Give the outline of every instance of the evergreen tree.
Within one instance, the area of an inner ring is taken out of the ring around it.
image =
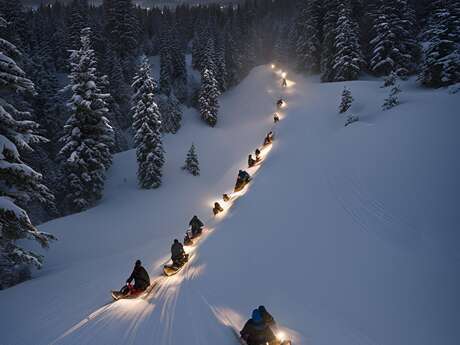
[[[321,63],[322,81],[328,82],[334,80],[334,69],[333,71],[335,52],[335,38],[336,28],[338,17],[338,0],[325,0],[323,6],[324,13],[323,24],[323,40],[321,50]]]
[[[399,100],[399,95],[401,92],[399,85],[395,85],[391,88],[389,96],[385,99],[383,106],[382,105],[383,110],[388,110],[398,105],[399,105],[400,101]]]
[[[161,131],[164,133],[172,133],[174,134],[181,128],[182,112],[179,101],[172,95],[168,96],[161,94],[156,97],[156,98],[161,116],[161,124],[162,122]]]
[[[414,38],[416,35],[413,11],[405,0],[380,0],[378,7],[373,15],[372,37],[370,43],[371,54],[370,63],[370,68],[376,75],[383,76],[387,75],[393,71],[400,77],[405,77],[410,74],[415,72],[415,63],[418,59],[419,52],[418,43]]]
[[[346,87],[344,87],[344,89],[342,93],[341,103],[339,107],[339,111],[340,113],[344,113],[348,111],[354,99],[353,99],[351,91]]]
[[[218,98],[219,94],[217,82],[211,70],[205,69],[202,74],[202,84],[200,89],[199,98],[199,109],[201,117],[209,126],[213,127],[216,125],[219,106],[218,102]]]
[[[297,32],[295,45],[296,65],[297,69],[309,73],[316,73],[320,72],[321,44],[322,33],[321,30],[321,0],[309,0],[311,1],[301,2],[302,5],[299,10],[299,15],[297,19]]]
[[[419,78],[422,84],[429,87],[439,87],[446,86],[460,82],[460,5],[453,1],[449,2],[439,1],[435,3],[435,8],[430,19],[430,24],[424,35],[429,39],[424,52],[424,60],[421,67]]]
[[[195,145],[192,143],[191,147],[188,152],[187,155],[183,169],[188,171],[189,172],[194,176],[196,176],[200,175],[200,171],[198,157],[196,151]]]
[[[137,38],[139,31],[139,24],[134,13],[134,6],[132,0],[103,0],[103,7],[105,15],[106,30],[110,43],[122,60],[127,56],[131,56],[135,54],[138,46]]]
[[[355,23],[352,17],[351,5],[349,1],[344,1],[340,6],[340,11],[337,23],[335,42],[334,47],[336,51],[332,68],[333,78],[334,81],[341,81],[354,80],[358,79],[361,73],[361,68],[364,64],[364,60],[359,40],[359,27],[357,23]]]
[[[233,86],[237,84],[240,78],[240,72],[242,68],[242,64],[240,52],[236,43],[233,37],[234,37],[230,26],[227,26],[225,32],[225,64],[227,75],[228,87]]]
[[[135,139],[136,152],[138,164],[138,179],[140,187],[145,189],[158,188],[161,184],[162,172],[162,168],[165,162],[164,153],[160,131],[161,125],[159,109],[154,100],[154,95],[145,90],[142,96],[136,107],[136,111],[134,117],[133,129],[137,128]]]
[[[149,61],[147,57],[143,56],[137,72],[135,75],[131,86],[133,90],[133,96],[131,102],[133,109],[142,98],[145,93],[152,93],[156,96],[159,92],[159,87],[155,80],[151,77],[151,69]]]
[[[216,77],[217,83],[218,81],[219,91],[222,92],[226,91],[228,87],[228,79],[226,63],[225,56],[225,44],[224,40],[223,35],[219,35],[219,37],[216,42],[215,53]]]
[[[389,75],[384,78],[384,83],[382,87],[384,88],[392,86],[394,86],[398,78],[395,72],[391,72]]]
[[[158,86],[151,75],[150,64],[147,58],[144,56],[137,72],[133,80],[132,86],[134,90],[134,94],[132,99],[133,123],[133,127],[134,133],[139,132],[144,122],[147,122],[147,124],[151,130],[155,129],[157,125],[157,120],[161,122],[161,115],[157,119],[153,117],[144,117],[148,112],[146,109],[153,103],[156,105],[154,98],[158,93]],[[153,122],[148,122],[149,118]]]
[[[172,84],[170,72],[171,70],[171,61],[169,52],[166,49],[162,50],[162,51],[160,55],[160,78],[159,82],[160,92],[165,95],[169,96],[171,93],[172,89],[171,84]]]
[[[36,122],[16,120],[17,118],[24,119],[30,117],[30,113],[19,111],[6,97],[12,93],[34,93],[34,85],[26,76],[23,70],[19,67],[14,59],[21,56],[19,50],[11,43],[0,37],[0,173],[2,181],[0,189],[0,289],[8,287],[28,278],[30,274],[26,266],[32,264],[39,268],[42,266],[43,257],[21,247],[18,241],[27,239],[37,241],[42,247],[47,247],[53,236],[39,231],[32,224],[25,210],[19,206],[33,200],[48,203],[53,202],[53,197],[48,190],[42,183],[42,176],[24,163],[21,159],[19,150],[32,150],[31,145],[47,140],[36,134],[38,126]],[[7,22],[0,16],[0,28],[6,28]]]
[[[111,164],[112,155],[110,151],[113,145],[113,130],[105,116],[108,110],[106,101],[107,95],[101,93],[96,67],[96,63],[94,51],[91,47],[90,32],[89,28],[82,29],[81,48],[71,52],[70,64],[71,66],[70,83],[69,87],[72,91],[72,96],[69,102],[71,114],[64,128],[64,134],[61,140],[63,144],[60,154],[64,171],[66,175],[66,182],[67,192],[66,203],[70,211],[80,211],[88,208],[101,198],[104,185],[105,173]]]
[[[70,6],[70,10],[71,14],[67,24],[68,30],[68,41],[66,47],[70,49],[79,49],[81,30],[88,26],[88,0],[73,0]]]

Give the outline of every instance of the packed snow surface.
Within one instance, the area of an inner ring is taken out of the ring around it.
[[[0,343],[4,345],[79,344],[181,345],[188,344],[238,344],[232,329],[240,329],[254,307],[264,304],[296,345],[455,345],[460,337],[460,255],[459,246],[460,136],[460,98],[444,90],[432,91],[417,88],[413,80],[402,84],[401,105],[383,113],[381,107],[390,89],[380,89],[381,82],[373,79],[346,83],[321,84],[317,80],[289,75],[289,87],[283,91],[279,75],[264,65],[255,69],[238,87],[222,96],[218,127],[213,129],[203,125],[195,111],[187,110],[179,134],[164,138],[167,157],[163,185],[159,190],[145,191],[137,188],[135,151],[116,155],[101,204],[88,211],[46,223],[39,228],[60,238],[47,253],[45,268],[30,281],[0,292]],[[153,278],[160,274],[174,238],[182,239],[189,220],[195,213],[206,222],[209,230],[194,250],[193,260],[178,275],[163,280],[153,295],[143,299],[119,301],[110,305],[110,290],[119,288],[129,275],[135,260],[140,258]],[[249,171],[256,178],[232,205],[222,202],[226,212],[217,218],[212,217],[211,204],[233,188],[238,169],[245,167],[248,154],[261,144],[265,135],[272,127],[276,100],[282,96],[288,102],[275,129],[276,141],[264,154],[263,165]],[[356,99],[348,113],[359,116],[360,120],[344,128],[345,116],[337,114],[341,92],[346,84]],[[196,144],[202,176],[194,177],[180,170],[192,141]]]

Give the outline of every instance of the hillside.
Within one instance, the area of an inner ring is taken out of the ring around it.
[[[232,329],[240,328],[254,307],[265,304],[295,344],[388,345],[455,345],[460,335],[456,320],[460,319],[458,304],[459,278],[458,226],[460,219],[458,198],[460,165],[458,131],[460,98],[445,91],[420,90],[412,79],[402,84],[401,106],[382,113],[381,105],[388,92],[374,79],[346,83],[355,98],[351,111],[362,119],[346,128],[337,108],[344,83],[321,84],[317,80],[294,76],[287,90],[281,90],[279,77],[267,66],[257,67],[238,87],[222,96],[219,126],[214,129],[204,127],[193,110],[187,110],[181,132],[165,139],[167,158],[164,183],[160,190],[142,191],[137,188],[135,152],[130,151],[117,155],[106,186],[105,196],[100,205],[88,211],[43,224],[40,229],[54,234],[60,239],[47,254],[47,265],[31,280],[0,293],[2,342],[6,344],[151,344],[172,345],[195,344],[237,344]],[[165,281],[156,295],[144,300],[121,301],[107,305],[110,290],[119,288],[127,277],[134,261],[140,257],[152,276],[159,274],[173,238],[182,238],[187,223],[195,212],[204,220],[210,230],[195,252],[192,262],[178,275]],[[275,101],[282,95],[288,103],[282,114],[282,120],[275,128],[276,140],[260,168],[252,170],[254,180],[246,191],[223,216],[212,219],[211,204],[232,189],[238,170],[246,165],[247,155],[257,147],[271,128]],[[192,141],[197,145],[202,174],[198,178],[185,174],[180,168]]]

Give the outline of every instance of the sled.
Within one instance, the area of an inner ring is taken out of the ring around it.
[[[172,264],[170,265],[164,265],[163,271],[166,276],[168,277],[176,274],[180,272],[187,264],[190,260],[192,256],[189,254],[187,254],[187,258],[185,262],[179,267],[173,266]]]
[[[192,246],[196,244],[201,237],[204,231],[204,226],[201,230],[201,232],[197,234],[197,235],[193,237],[191,231],[192,230],[187,230],[188,237],[187,241],[185,238],[184,241],[184,246]]]
[[[236,186],[235,184],[234,192],[238,192],[242,191],[251,180],[250,178],[249,180],[243,181],[237,181]]]
[[[126,294],[120,291],[111,291],[111,294],[114,301],[117,301],[123,299],[135,299],[140,297],[149,295],[158,283],[159,282],[153,282],[148,286],[146,290],[140,291],[142,290],[132,291],[130,293]]]
[[[292,345],[292,344],[291,340],[276,340],[274,341],[269,343],[263,344],[260,345]],[[243,345],[247,345],[247,343],[241,336],[239,331],[233,328],[232,327],[233,332],[239,341],[240,344]]]

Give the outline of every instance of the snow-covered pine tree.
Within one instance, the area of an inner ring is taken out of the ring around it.
[[[321,44],[322,33],[321,32],[321,0],[309,0],[311,1],[302,2],[298,18],[296,44],[295,50],[296,54],[296,66],[298,70],[307,72],[308,73],[316,73],[320,72]]]
[[[189,172],[194,176],[196,176],[200,175],[200,171],[198,158],[195,145],[192,143],[191,147],[188,152],[186,157],[185,164],[183,167],[183,169],[188,171]]]
[[[106,170],[110,167],[112,159],[111,150],[113,146],[113,130],[108,120],[105,116],[108,110],[105,99],[109,96],[102,93],[99,85],[100,79],[97,75],[95,54],[91,46],[90,36],[92,31],[88,27],[82,30],[81,49],[72,51],[70,59],[71,72],[69,76],[70,82],[67,88],[72,89],[72,95],[69,104],[71,114],[64,127],[64,134],[61,139],[63,146],[59,154],[65,174],[66,196],[66,207],[71,211],[80,211],[90,207],[101,198],[104,184]]]
[[[171,89],[172,82],[170,73],[171,69],[171,58],[168,50],[166,49],[162,49],[160,53],[160,78],[159,82],[160,92],[165,95],[169,96],[171,94],[172,88]]]
[[[135,75],[131,86],[133,90],[133,95],[131,101],[133,112],[138,102],[142,99],[146,89],[147,90],[155,95],[159,94],[159,87],[155,80],[152,78],[151,71],[151,67],[148,59],[146,56],[142,56],[137,72]]]
[[[199,109],[201,117],[209,126],[214,127],[217,122],[217,118],[219,107],[218,99],[219,93],[217,82],[211,70],[205,69],[202,73],[202,82],[199,94]]]
[[[341,103],[339,107],[339,111],[340,113],[344,113],[348,111],[354,99],[353,99],[351,91],[346,87],[345,86],[342,92]]]
[[[67,47],[71,49],[79,49],[81,30],[88,26],[88,0],[73,0],[70,6],[70,11],[71,13],[67,23],[68,31],[68,40]]]
[[[382,105],[383,110],[388,110],[400,104],[399,98],[399,94],[402,92],[399,86],[400,85],[395,84],[391,89],[389,95],[385,100],[383,106]]]
[[[138,44],[137,39],[139,31],[139,24],[134,13],[134,5],[132,0],[103,0],[103,6],[105,17],[105,30],[111,45],[115,50],[117,54],[121,59],[123,61],[126,57],[133,56],[138,48]]]
[[[138,178],[139,186],[145,189],[158,188],[161,184],[162,172],[162,168],[165,162],[164,152],[160,130],[161,125],[159,109],[155,102],[153,93],[148,92],[145,88],[141,100],[137,103],[134,119],[133,128],[137,128],[134,138],[135,142],[138,165]]]
[[[182,115],[182,111],[180,103],[172,93],[170,96],[168,96],[161,94],[155,98],[161,115],[161,124],[162,122],[161,131],[164,133],[171,133],[175,134],[179,130],[181,126]]]
[[[406,0],[379,0],[377,8],[371,15],[373,19],[370,47],[371,52],[370,63],[370,68],[373,73],[379,76],[386,76],[394,70],[399,77],[405,77],[415,72],[416,61],[418,60],[419,50],[418,44],[415,38],[416,34],[415,28],[416,28],[415,18],[413,10]]]
[[[228,86],[233,86],[237,84],[240,79],[240,72],[242,68],[242,62],[239,48],[235,41],[234,36],[235,33],[231,31],[232,26],[228,25],[225,30],[225,63],[227,75]]]
[[[382,88],[391,87],[389,86],[394,86],[398,78],[398,77],[395,72],[391,72],[388,76],[384,77],[384,82],[382,86]]]
[[[345,122],[344,126],[346,127],[350,125],[355,122],[359,121],[359,117],[355,115],[350,114],[350,115],[347,116]]]
[[[203,50],[201,46],[201,41],[199,35],[196,33],[192,41],[192,66],[193,68],[198,70],[200,69],[203,52]]]
[[[424,60],[422,64],[419,79],[423,85],[436,88],[451,85],[460,82],[460,5],[454,1],[437,1],[434,5],[434,9],[429,21],[430,25],[426,28],[425,35],[428,39],[424,51]]]
[[[225,57],[225,43],[223,35],[219,34],[216,41],[215,52],[215,62],[217,74],[216,75],[216,79],[218,83],[220,93],[221,92],[225,92],[228,87],[228,80],[226,64]]]
[[[338,0],[325,0],[323,3],[324,16],[323,19],[323,39],[321,49],[321,63],[322,81],[327,82],[334,80],[334,70],[333,72],[334,57],[336,52],[335,49],[335,31],[337,23],[338,15]]]
[[[332,68],[333,81],[345,81],[358,79],[361,73],[361,68],[365,63],[361,49],[360,40],[359,27],[357,23],[353,21],[351,4],[349,0],[341,3],[340,5],[339,16],[337,21],[335,41],[334,47],[336,52],[334,58]]]
[[[46,141],[43,137],[36,135],[38,125],[32,121],[17,120],[16,118],[24,119],[30,117],[30,113],[20,111],[6,99],[10,93],[34,93],[34,85],[26,76],[23,70],[19,67],[14,59],[20,56],[20,53],[14,45],[0,37],[0,173],[2,180],[0,191],[0,290],[13,285],[23,280],[28,279],[30,275],[27,266],[31,264],[39,268],[42,266],[43,258],[39,255],[23,248],[19,245],[18,240],[36,240],[42,247],[47,247],[53,236],[39,231],[32,224],[25,210],[19,207],[33,199],[46,203],[53,203],[53,197],[48,190],[42,183],[42,176],[24,163],[21,159],[19,150],[32,150],[30,145]],[[7,27],[7,22],[0,15],[0,29]]]

